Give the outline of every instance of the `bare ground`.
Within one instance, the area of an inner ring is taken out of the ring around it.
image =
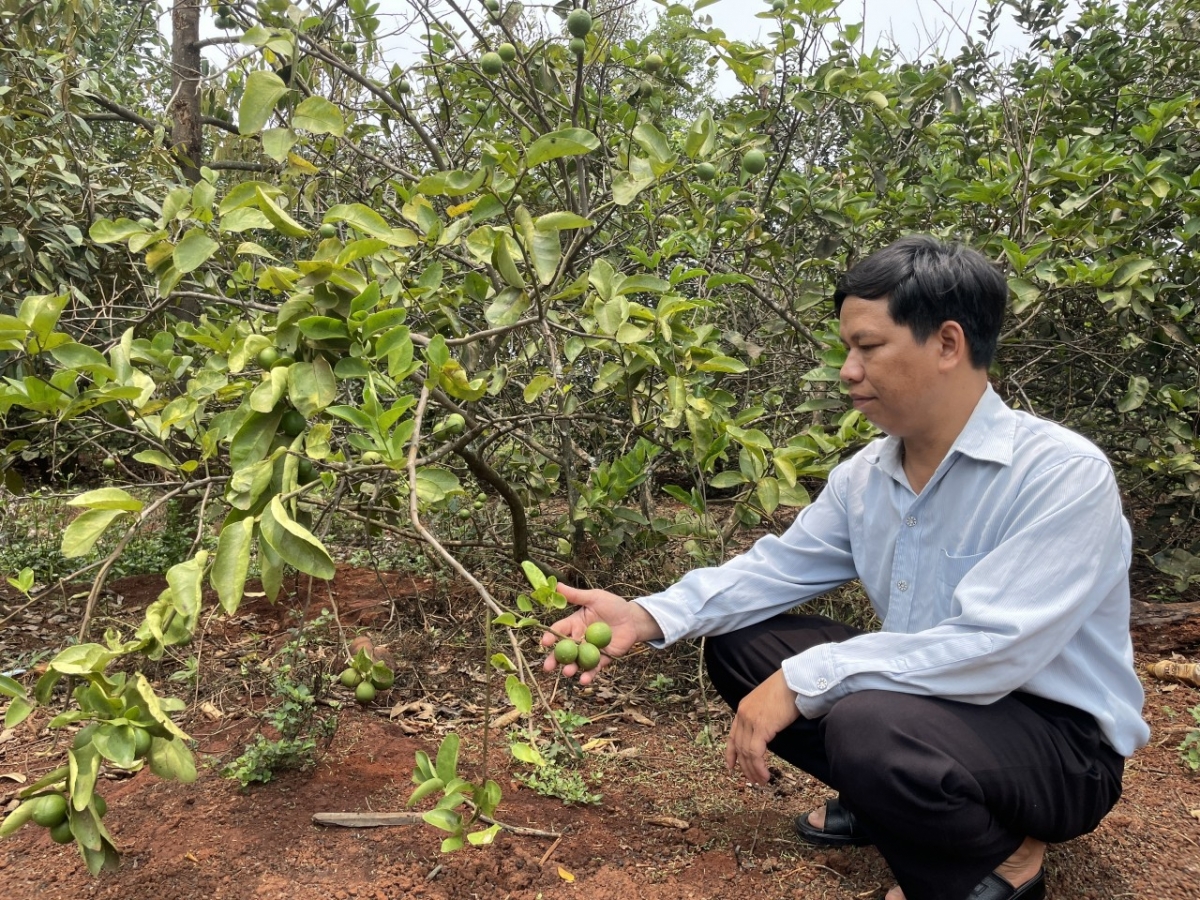
[[[491,847],[440,854],[440,833],[424,825],[366,829],[329,828],[311,823],[317,811],[401,811],[409,794],[415,752],[434,753],[445,732],[463,737],[462,775],[481,777],[485,670],[476,635],[428,600],[429,582],[344,568],[330,590],[307,599],[310,616],[322,605],[336,604],[348,637],[367,625],[383,637],[397,662],[397,685],[370,708],[342,707],[336,733],[313,770],[286,774],[247,791],[218,773],[258,727],[263,685],[244,673],[279,649],[289,624],[282,608],[252,602],[234,620],[209,620],[199,650],[204,676],[184,724],[196,740],[202,775],[194,786],[160,781],[147,771],[101,781],[110,810],[105,821],[124,853],[121,871],[91,878],[74,846],[58,846],[32,824],[0,843],[0,896],[6,900],[194,900],[396,898],[654,900],[721,898],[860,900],[879,897],[891,883],[885,863],[871,847],[819,852],[794,840],[790,818],[825,799],[823,786],[784,765],[771,789],[750,787],[723,771],[720,740],[729,716],[698,680],[695,650],[633,655],[589,690],[545,677],[542,686],[555,705],[590,719],[576,734],[589,749],[584,771],[603,802],[594,806],[571,806],[531,790],[516,779],[527,767],[510,761],[503,732],[492,730],[489,774],[504,790],[500,821],[561,835],[557,838],[502,833]],[[1200,776],[1181,764],[1178,749],[1200,690],[1147,681],[1152,742],[1128,762],[1124,798],[1094,834],[1050,849],[1047,867],[1050,897],[1194,900],[1200,896]],[[0,805],[10,801],[19,785],[4,775],[34,778],[57,764],[69,736],[47,731],[43,715],[0,737]],[[77,613],[19,613],[0,636],[0,670],[76,623]],[[104,615],[127,625],[162,586],[156,579],[138,578],[114,584]],[[1162,630],[1138,637],[1141,665],[1165,652]],[[1200,645],[1200,627],[1173,625],[1174,645],[1194,654]],[[317,651],[330,672],[344,662],[336,634]],[[504,702],[501,677],[494,677],[491,694]],[[162,681],[160,691],[179,693],[180,685]],[[703,740],[706,723],[717,736],[716,743]]]

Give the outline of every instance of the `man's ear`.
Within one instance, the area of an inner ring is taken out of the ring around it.
[[[939,359],[939,368],[947,371],[959,365],[970,365],[971,361],[968,343],[961,325],[957,321],[946,320],[939,328],[933,337],[938,341]]]

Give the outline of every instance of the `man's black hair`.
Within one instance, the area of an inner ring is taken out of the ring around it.
[[[957,243],[944,243],[931,236],[917,234],[907,236],[872,254],[853,266],[838,282],[834,296],[835,309],[839,317],[845,298],[856,297],[867,300],[887,299],[889,315],[897,324],[907,326],[921,344],[946,321],[958,322],[966,336],[971,364],[976,368],[987,368],[994,358],[1008,294],[1007,282],[999,268],[978,251]]]

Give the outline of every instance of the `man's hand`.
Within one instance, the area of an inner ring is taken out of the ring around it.
[[[729,736],[726,752],[726,767],[731,772],[738,766],[750,781],[765,784],[771,779],[764,758],[767,751],[767,744],[781,731],[801,717],[795,702],[797,694],[788,687],[780,669],[743,698],[739,704]]]
[[[612,630],[612,641],[602,651],[599,667],[580,674],[580,684],[589,684],[601,669],[609,663],[610,659],[624,654],[636,643],[662,637],[662,632],[655,621],[644,608],[608,591],[576,589],[560,582],[557,588],[570,603],[580,608],[570,615],[552,624],[541,640],[541,645],[550,649],[558,639],[555,634],[582,642],[588,625],[598,621],[606,622]],[[544,661],[544,670],[552,673],[558,664],[551,652]],[[562,667],[564,676],[570,677],[580,671],[574,663]]]

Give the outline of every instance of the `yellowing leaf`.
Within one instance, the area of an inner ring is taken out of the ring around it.
[[[557,870],[560,878],[568,883],[573,883],[575,880],[575,876],[571,873],[561,866],[559,866]]]

